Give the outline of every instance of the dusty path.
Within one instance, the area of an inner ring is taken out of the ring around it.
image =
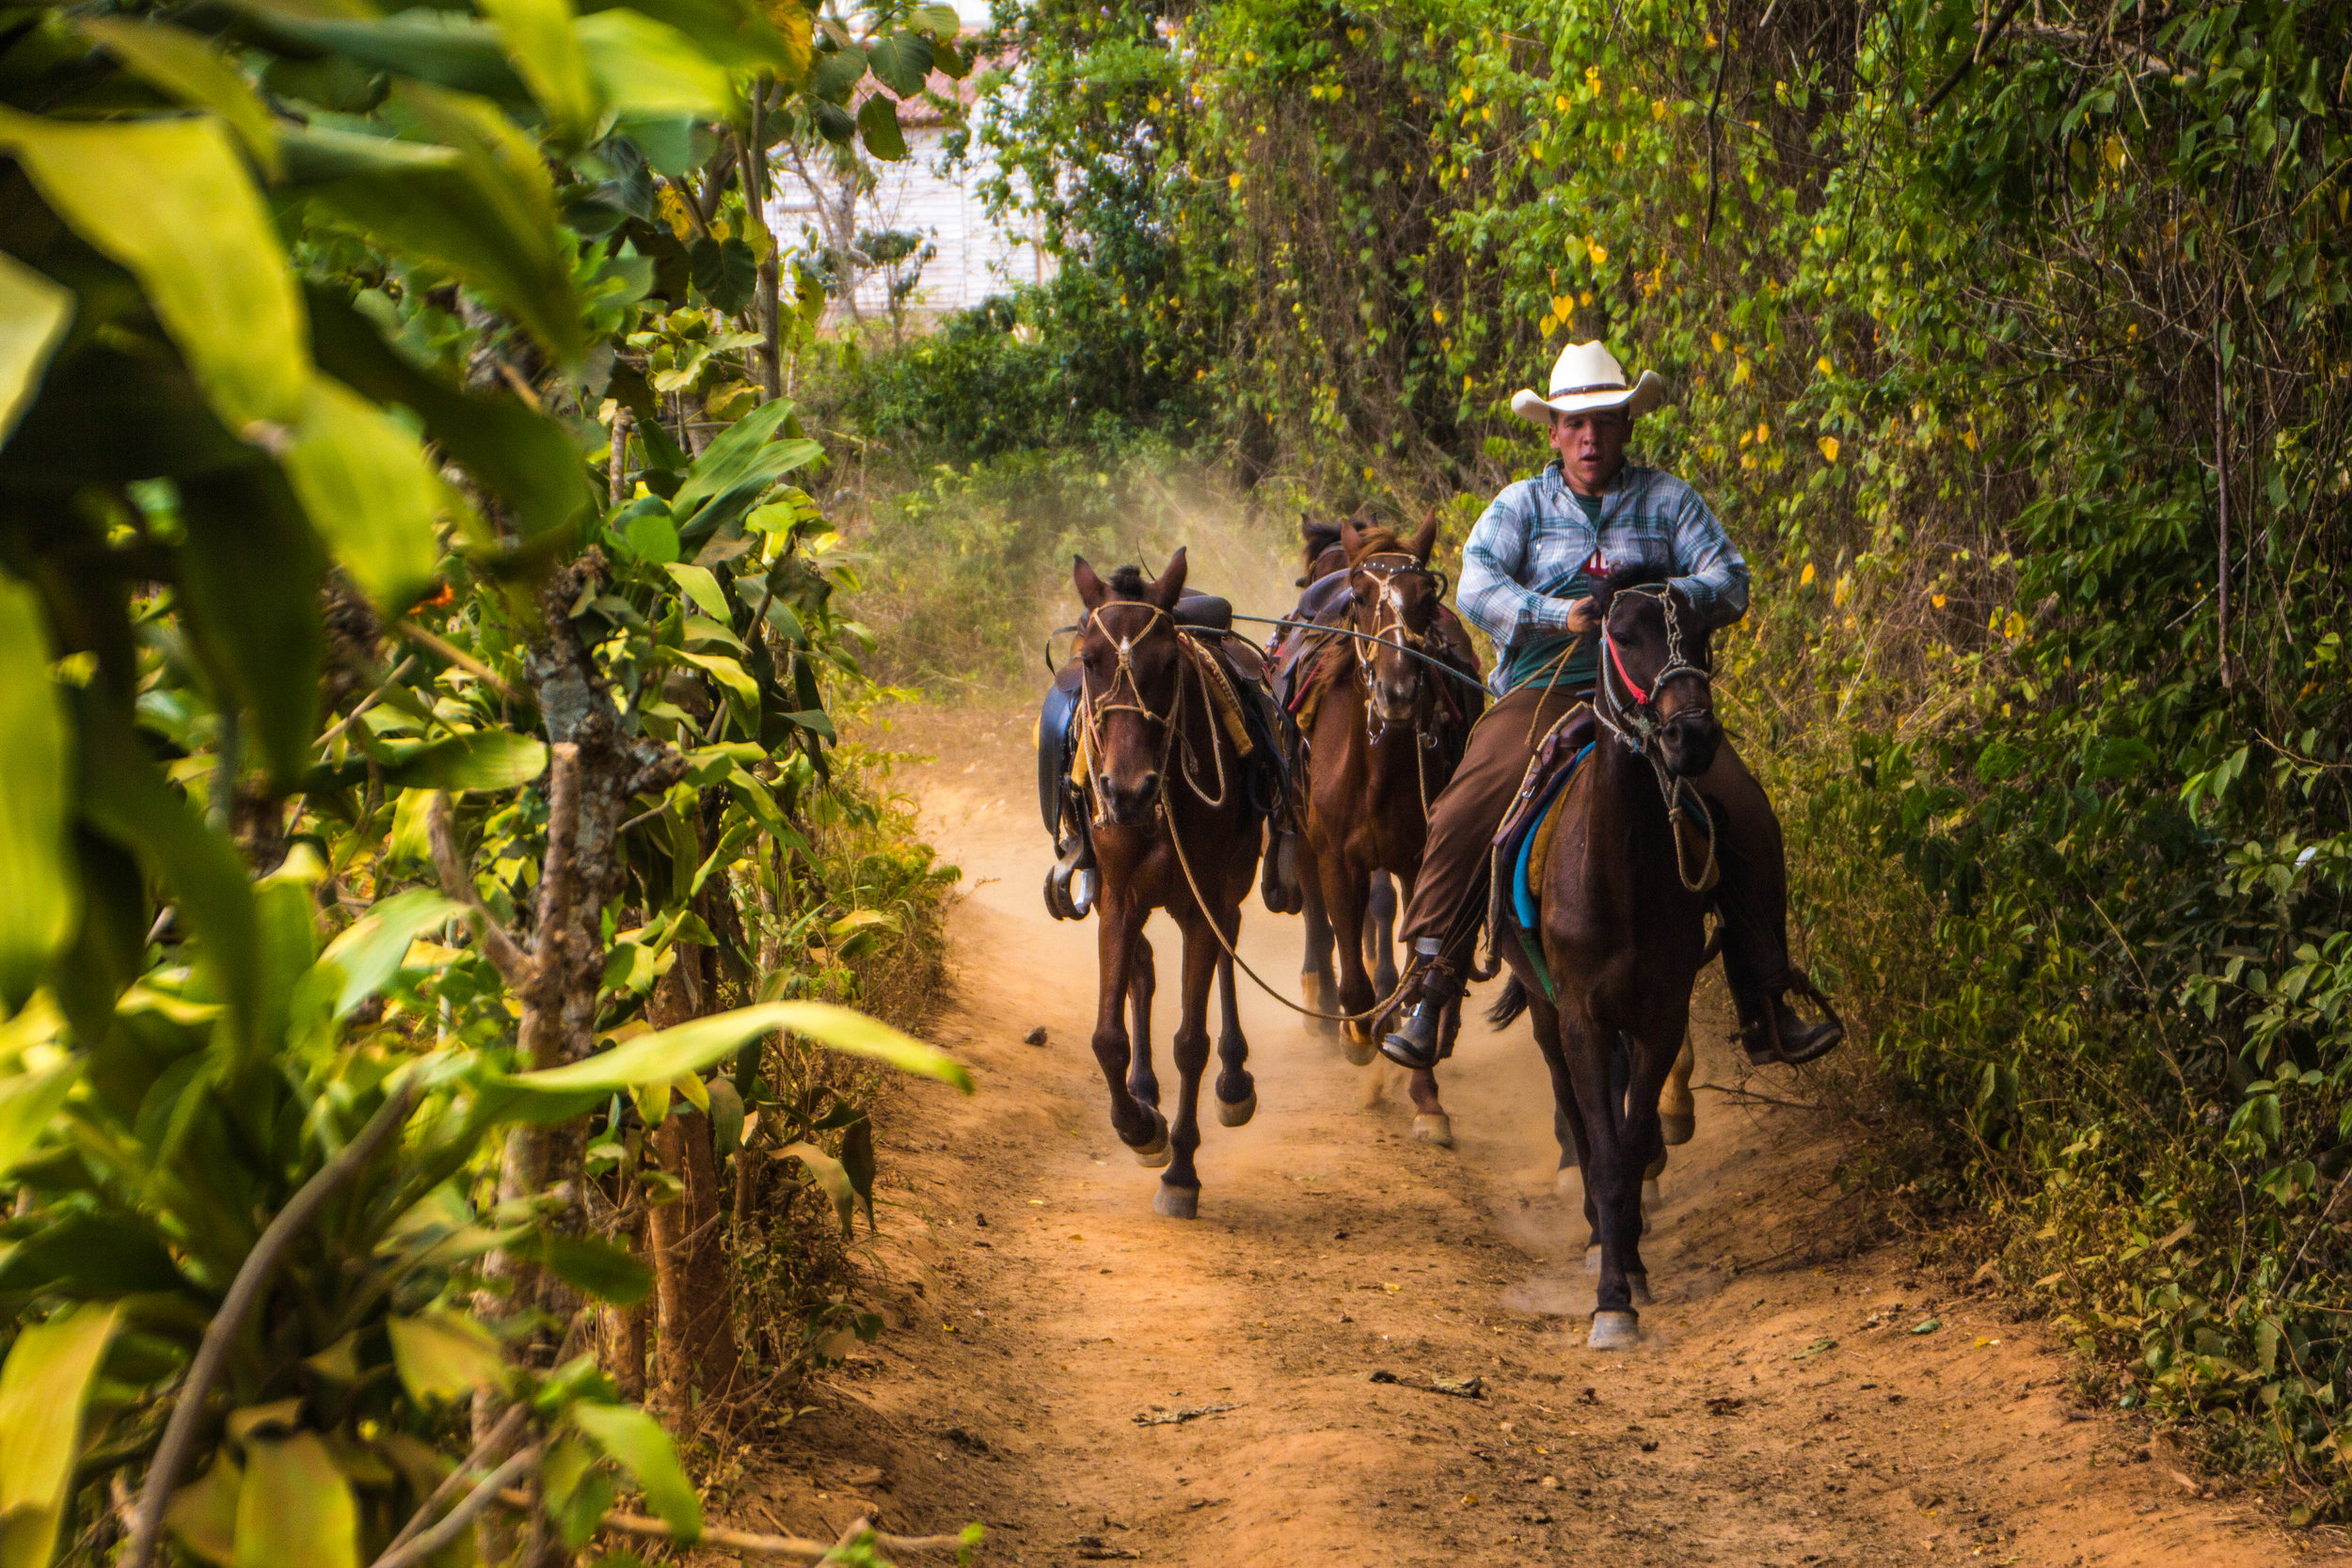
[[[900,1101],[883,1137],[884,1230],[871,1256],[890,1330],[816,1387],[789,1439],[802,1459],[748,1480],[732,1513],[750,1522],[827,1533],[862,1511],[907,1531],[989,1526],[984,1562],[1226,1564],[1658,1563],[2250,1564],[2334,1559],[2334,1541],[2276,1530],[2248,1498],[2200,1499],[2163,1447],[2113,1418],[2078,1412],[2066,1362],[2034,1327],[1889,1248],[1834,1260],[1833,1188],[1804,1116],[1701,1096],[1699,1140],[1677,1154],[1646,1255],[1658,1298],[1634,1354],[1584,1351],[1581,1227],[1553,1192],[1549,1091],[1524,1022],[1500,1036],[1471,1023],[1444,1082],[1461,1147],[1447,1152],[1411,1141],[1402,1090],[1343,1059],[1262,996],[1244,999],[1262,1109],[1246,1130],[1205,1129],[1200,1220],[1183,1224],[1150,1212],[1153,1183],[1111,1133],[1091,1053],[1094,927],[1051,923],[1037,894],[1045,858],[1029,786],[1026,715],[980,710],[902,719],[891,741],[940,753],[905,778],[970,894],[953,922],[961,983],[932,1033],[974,1067],[980,1092],[965,1101],[926,1085]],[[1249,911],[1244,950],[1269,977],[1295,971],[1298,925]],[[1727,1053],[1703,1038],[1698,1080],[1726,1083]],[[1450,1397],[1408,1385],[1475,1377],[1483,1398]],[[1231,1406],[1184,1422],[1138,1425],[1138,1416]],[[1165,987],[1156,1038],[1163,1053],[1174,1012]],[[1164,975],[1173,970],[1172,929],[1160,918]]]

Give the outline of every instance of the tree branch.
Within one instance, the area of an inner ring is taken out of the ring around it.
[[[357,1136],[307,1180],[272,1220],[246,1257],[201,1339],[145,1479],[131,1547],[122,1560],[127,1568],[149,1568],[158,1545],[167,1502],[192,1450],[207,1400],[225,1365],[231,1343],[242,1333],[284,1253],[314,1219],[326,1201],[402,1129],[422,1093],[421,1077],[412,1073],[391,1093]]]
[[[837,1550],[834,1544],[813,1539],[755,1533],[707,1525],[692,1544],[694,1547],[768,1559],[819,1560]],[[661,1519],[613,1512],[603,1516],[598,1530],[659,1540],[676,1540],[676,1533]],[[906,1537],[875,1531],[875,1544],[886,1552],[952,1551],[963,1544],[961,1535]],[[497,1498],[503,1508],[528,1513],[534,1505],[529,1492],[509,1488]]]
[[[371,1568],[412,1568],[453,1543],[473,1518],[496,1502],[501,1501],[503,1490],[539,1460],[542,1449],[535,1444],[519,1450],[485,1478],[437,1525],[403,1544],[397,1543],[377,1559]]]
[[[1992,45],[1999,38],[2024,4],[2026,0],[2010,0],[1989,26],[1981,29],[1977,44],[1966,58],[1962,61],[1913,116],[1915,123],[1923,121],[1931,115],[1948,94],[1958,87]]]
[[[478,1465],[488,1463],[521,1429],[529,1413],[529,1406],[517,1403],[509,1409],[462,1462],[450,1472],[386,1547],[388,1557],[421,1532],[434,1513],[460,1490],[467,1475]]]
[[[485,950],[509,988],[520,995],[527,991],[539,967],[511,933],[494,918],[476,888],[456,846],[449,794],[438,791],[427,810],[427,832],[432,857],[444,895],[468,906]]]
[[[433,633],[405,621],[396,624],[393,629],[400,636],[483,681],[503,699],[511,703],[519,701],[519,695],[516,689],[477,659]]]

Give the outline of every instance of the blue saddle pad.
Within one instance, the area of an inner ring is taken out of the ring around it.
[[[1543,824],[1557,804],[1559,795],[1594,748],[1589,741],[1545,788],[1538,807],[1527,816],[1515,842],[1505,846],[1504,862],[1512,867],[1511,888],[1514,912],[1522,931],[1532,933],[1538,929],[1539,912],[1529,884],[1530,858]]]

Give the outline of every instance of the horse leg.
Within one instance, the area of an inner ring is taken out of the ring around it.
[[[1303,879],[1305,937],[1305,949],[1301,975],[1301,991],[1306,1006],[1318,1012],[1338,1012],[1336,988],[1333,973],[1333,932],[1322,900],[1318,867],[1311,861]],[[1329,1037],[1338,1035],[1340,1025],[1327,1019],[1308,1019],[1308,1025],[1312,1031]]]
[[[1563,1016],[1562,1053],[1572,1083],[1578,1123],[1581,1130],[1582,1171],[1589,1212],[1597,1220],[1600,1252],[1596,1308],[1587,1346],[1596,1349],[1627,1348],[1639,1340],[1638,1315],[1634,1310],[1629,1259],[1638,1268],[1638,1181],[1629,1179],[1621,1130],[1622,1104],[1613,1082],[1612,1061],[1616,1031],[1605,1028],[1582,1007],[1581,1017]]]
[[[1588,1227],[1587,1272],[1597,1272],[1597,1227],[1589,1193],[1582,1187],[1581,1175],[1585,1158],[1583,1133],[1576,1110],[1574,1085],[1564,1053],[1561,1014],[1530,986],[1529,1020],[1550,1078],[1554,1100],[1553,1130],[1560,1152],[1554,1189],[1564,1197],[1567,1196],[1570,1169],[1578,1172],[1580,1195]]]
[[[1687,1032],[1661,1091],[1659,1108],[1663,1140],[1668,1147],[1688,1144],[1695,1133],[1695,1104],[1690,1083],[1694,1068],[1694,1050]]]
[[[1139,1103],[1157,1109],[1161,1097],[1152,1059],[1152,1010],[1156,990],[1155,958],[1149,937],[1138,931],[1130,970],[1129,1015],[1131,1020],[1132,1045],[1126,1078],[1129,1091]]]
[[[1228,1128],[1247,1125],[1254,1116],[1257,1105],[1253,1076],[1245,1069],[1249,1050],[1239,1021],[1233,960],[1220,952],[1217,964],[1222,1025],[1216,1048],[1222,1069],[1215,1085],[1219,1121]]]
[[[1098,958],[1100,975],[1098,1020],[1090,1043],[1110,1091],[1112,1126],[1120,1139],[1148,1168],[1165,1164],[1168,1159],[1167,1123],[1155,1108],[1136,1099],[1126,1081],[1131,1060],[1131,1040],[1122,1017],[1131,979],[1130,967],[1142,942],[1141,927],[1148,910],[1137,909],[1123,889],[1107,893],[1099,907]]]
[[[1341,856],[1324,862],[1322,882],[1326,911],[1334,933],[1339,970],[1338,1012],[1367,1013],[1378,999],[1365,972],[1363,928],[1369,879],[1359,871],[1351,874]],[[1373,1024],[1377,1021],[1367,1018],[1350,1021],[1342,1024],[1343,1052],[1355,1066],[1370,1065],[1376,1053]]]
[[[1408,1081],[1408,1092],[1416,1109],[1412,1135],[1446,1148],[1455,1146],[1449,1117],[1441,1102],[1433,1069],[1413,1070]],[[1448,1006],[1440,1037],[1439,1059],[1446,1059],[1459,1032],[1461,999],[1457,996]]]
[[[1205,915],[1196,911],[1184,924],[1181,1019],[1171,1040],[1171,1057],[1179,1074],[1178,1107],[1170,1131],[1171,1160],[1153,1201],[1154,1212],[1166,1217],[1187,1219],[1197,1217],[1200,1182],[1194,1159],[1200,1140],[1198,1114],[1199,1088],[1211,1052],[1206,1016],[1209,988],[1219,954]]]
[[[1635,1304],[1647,1305],[1649,1298],[1645,1266],[1639,1257],[1639,1239],[1647,1230],[1647,1206],[1655,1197],[1655,1173],[1663,1167],[1665,1153],[1659,1105],[1661,1088],[1676,1069],[1677,1059],[1684,1046],[1687,1018],[1650,1021],[1638,1036],[1628,1039],[1629,1079],[1621,1131],[1621,1149],[1627,1169],[1648,1173],[1633,1201],[1637,1220],[1631,1228],[1626,1270]]]
[[[1365,964],[1370,972],[1376,998],[1385,998],[1396,989],[1398,977],[1393,950],[1393,932],[1398,911],[1398,892],[1395,882],[1386,872],[1375,872],[1371,876],[1367,909],[1368,918],[1364,930]]]

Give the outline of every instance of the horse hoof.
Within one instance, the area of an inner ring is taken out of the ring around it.
[[[1153,1113],[1154,1128],[1151,1140],[1142,1146],[1128,1146],[1139,1164],[1147,1168],[1160,1168],[1168,1164],[1171,1157],[1168,1121],[1155,1109]]]
[[[1660,1120],[1663,1144],[1670,1147],[1685,1145],[1692,1141],[1695,1131],[1695,1115],[1672,1115],[1661,1113]]]
[[[1637,1274],[1627,1275],[1633,1304],[1639,1307],[1653,1305],[1653,1299],[1645,1275]]]
[[[1164,1180],[1156,1191],[1152,1204],[1154,1212],[1164,1217],[1189,1220],[1197,1218],[1199,1196],[1198,1189],[1171,1185]]]
[[[1594,1313],[1586,1347],[1595,1350],[1629,1349],[1638,1344],[1640,1338],[1637,1314],[1629,1310],[1598,1310]]]
[[[1370,1065],[1375,1058],[1377,1052],[1375,1041],[1370,1030],[1359,1022],[1349,1022],[1342,1025],[1342,1050],[1347,1060],[1353,1065],[1360,1067]]]
[[[1440,1148],[1454,1148],[1454,1140],[1451,1130],[1450,1117],[1444,1114],[1431,1115],[1415,1115],[1412,1131],[1414,1137]]]
[[[1242,1101],[1231,1103],[1221,1101],[1217,1101],[1217,1114],[1221,1126],[1236,1128],[1248,1124],[1254,1117],[1258,1102],[1254,1087]]]
[[[1590,1275],[1597,1275],[1601,1269],[1601,1247],[1597,1243],[1593,1243],[1586,1250],[1584,1259],[1584,1272]]]

